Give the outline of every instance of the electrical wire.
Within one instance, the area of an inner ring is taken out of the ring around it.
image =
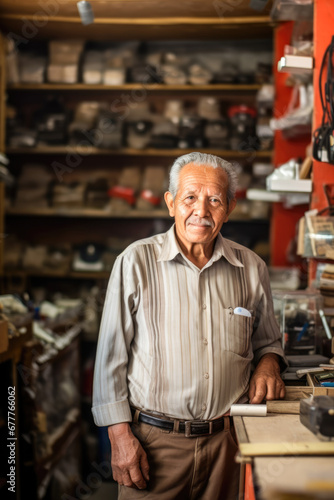
[[[323,161],[323,155],[324,149],[327,153],[327,162],[333,164],[334,164],[334,149],[332,146],[334,127],[334,79],[333,66],[334,44],[334,37],[333,35],[331,42],[326,49],[322,59],[319,76],[319,93],[322,110],[322,117],[321,126],[314,131],[313,157],[317,160]],[[326,80],[323,86],[324,73],[326,62],[327,62]]]

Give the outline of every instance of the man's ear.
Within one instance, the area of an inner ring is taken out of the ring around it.
[[[226,215],[226,220],[223,222],[227,222],[230,215],[235,208],[237,203],[237,202],[236,198],[234,198],[230,201],[228,211]]]
[[[164,199],[168,209],[170,217],[174,217],[175,214],[174,209],[174,202],[172,194],[168,191],[164,193]]]

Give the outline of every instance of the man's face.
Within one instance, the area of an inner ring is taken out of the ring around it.
[[[205,165],[198,166],[190,163],[180,170],[178,191],[174,201],[171,192],[165,193],[165,200],[171,216],[175,217],[176,231],[179,240],[187,247],[191,244],[201,244],[206,245],[213,242],[220,230],[224,222],[227,222],[229,215],[235,207],[236,201],[232,200],[228,208],[226,192],[227,192],[228,180],[227,174],[221,169]]]

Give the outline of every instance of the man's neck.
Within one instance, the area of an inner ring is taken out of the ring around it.
[[[197,267],[201,269],[208,263],[212,256],[215,243],[215,241],[211,242],[208,244],[197,243],[193,243],[185,244],[179,240],[177,236],[176,237],[178,242],[184,256]]]

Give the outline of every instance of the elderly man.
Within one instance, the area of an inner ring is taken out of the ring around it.
[[[237,449],[232,421],[228,414],[232,404],[238,402],[260,403],[265,399],[284,398],[284,387],[279,370],[286,364],[280,341],[280,333],[274,317],[268,274],[264,262],[249,249],[223,238],[220,231],[235,206],[236,175],[231,164],[215,156],[192,152],[177,159],[171,169],[169,190],[164,196],[170,215],[176,222],[168,232],[132,243],[117,259],[110,278],[101,324],[95,367],[92,413],[97,426],[107,426],[111,445],[111,462],[114,478],[119,484],[119,499],[195,500],[236,499],[239,468],[234,460]],[[255,368],[250,381],[252,364]]]

